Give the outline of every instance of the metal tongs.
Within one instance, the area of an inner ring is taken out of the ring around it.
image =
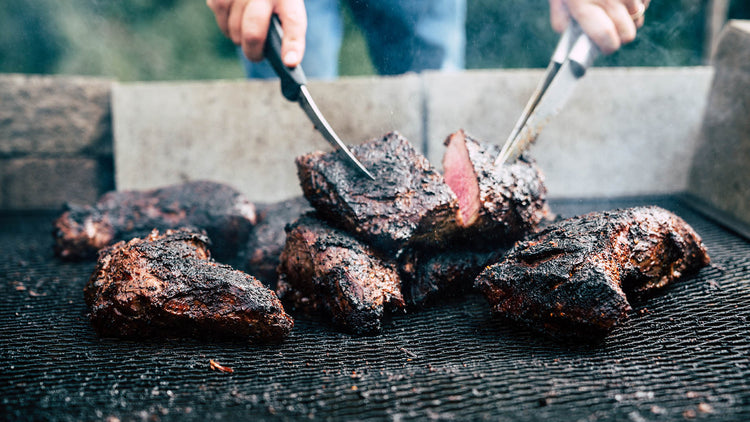
[[[290,68],[283,64],[281,54],[282,29],[278,16],[274,14],[271,19],[264,49],[264,54],[281,80],[281,87],[282,93],[286,99],[298,103],[317,129],[329,143],[339,150],[343,152],[352,164],[372,181],[376,179],[353,154],[349,148],[341,141],[322,114],[313,100],[306,86],[306,78],[301,66]]]
[[[552,56],[543,78],[537,87],[495,161],[495,165],[511,162],[518,158],[529,145],[534,142],[544,126],[560,111],[567,101],[577,83],[599,55],[600,51],[589,37],[582,30],[579,24],[572,20],[568,27],[562,35]]]

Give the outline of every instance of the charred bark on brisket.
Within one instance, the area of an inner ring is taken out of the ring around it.
[[[402,290],[406,303],[411,307],[419,307],[431,305],[447,300],[461,297],[473,289],[474,280],[486,266],[496,262],[500,259],[506,250],[500,248],[487,251],[476,251],[460,249],[449,251],[431,251],[423,249],[413,249],[403,252],[399,259],[399,271],[402,281]]]
[[[347,331],[357,334],[370,334],[380,332],[384,317],[389,313],[405,307],[400,288],[400,280],[394,268],[377,258],[372,249],[342,231],[332,228],[311,215],[307,215],[288,227],[286,244],[280,258],[279,277],[277,292],[280,298],[294,309],[313,315],[324,314],[331,318],[333,324]]]
[[[274,288],[277,280],[277,269],[281,252],[285,246],[286,236],[285,227],[295,221],[302,215],[313,210],[304,196],[292,199],[271,204],[257,204],[258,216],[258,222],[250,233],[245,252],[245,265],[247,272],[261,280],[265,284]]]
[[[708,264],[710,260],[700,238],[687,223],[675,215],[658,207],[638,207],[631,209],[594,213],[559,221],[516,244],[503,261],[488,268],[478,276],[475,285],[487,298],[495,314],[515,320],[556,337],[584,337],[597,338],[606,334],[620,321],[625,318],[630,308],[626,295],[641,295],[694,272]]]
[[[258,280],[247,274],[212,260],[206,247],[207,236],[183,230],[176,231],[168,230],[163,234],[154,231],[144,239],[136,238],[127,242],[123,241],[100,251],[97,265],[84,290],[84,298],[90,309],[91,322],[98,334],[105,337],[138,338],[161,337],[232,338],[264,342],[275,342],[285,339],[292,328],[294,322],[285,312],[275,293],[262,285]]]
[[[329,153],[317,152],[296,158],[298,172],[304,194],[323,219],[333,225],[345,229],[382,251],[397,251],[409,243],[443,244],[456,234],[458,213],[458,200],[440,175],[424,156],[418,153],[400,134],[394,132],[352,148],[353,153],[377,178],[373,181],[363,176],[339,157],[337,152]]]
[[[501,149],[495,145],[481,143],[468,136],[462,129],[446,138],[446,149],[443,159],[444,174],[446,182],[457,195],[461,211],[462,239],[468,239],[475,245],[480,240],[493,244],[509,246],[535,229],[550,214],[546,198],[546,189],[542,173],[533,161],[522,158],[511,164],[495,166],[494,161]]]
[[[245,242],[256,220],[254,205],[232,187],[218,183],[206,181],[197,181],[146,191],[107,192],[94,206],[77,207],[73,206],[54,222],[55,254],[63,259],[95,259],[97,250],[121,240],[146,236],[153,229],[163,230],[190,227],[205,230],[212,241],[212,250],[218,259],[231,258]]]

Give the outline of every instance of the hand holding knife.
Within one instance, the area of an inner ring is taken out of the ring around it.
[[[495,161],[495,165],[511,162],[518,158],[529,145],[534,142],[544,126],[562,109],[572,93],[577,83],[584,75],[586,71],[600,54],[599,50],[590,38],[586,35],[575,21],[571,21],[569,25],[562,35],[553,54],[543,77],[533,94]]]
[[[353,154],[349,148],[341,141],[322,114],[313,100],[306,86],[306,78],[301,65],[291,68],[284,65],[281,56],[282,29],[278,16],[274,14],[271,19],[264,49],[264,55],[280,78],[282,94],[290,101],[298,102],[303,110],[316,128],[328,142],[345,154],[351,163],[361,172],[371,180],[376,179]]]

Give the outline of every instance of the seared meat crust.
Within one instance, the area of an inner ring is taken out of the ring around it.
[[[247,272],[258,278],[268,286],[275,286],[280,254],[284,247],[286,239],[285,227],[295,221],[302,215],[313,210],[304,196],[292,199],[270,204],[257,204],[258,214],[258,222],[250,233],[245,252],[245,265]]]
[[[212,260],[206,247],[207,239],[205,235],[182,230],[167,230],[163,235],[154,230],[146,239],[135,238],[127,242],[122,241],[100,251],[96,267],[84,290],[84,298],[91,311],[91,322],[98,334],[105,337],[137,338],[160,337],[235,338],[263,342],[277,342],[287,337],[294,323],[285,312],[274,292],[266,288],[256,278]]]
[[[496,145],[481,143],[467,135],[462,129],[446,138],[446,150],[443,160],[445,180],[458,196],[461,209],[461,223],[464,228],[461,232],[461,237],[475,245],[481,240],[488,245],[509,246],[537,228],[551,214],[545,197],[547,192],[542,173],[533,161],[524,157],[511,164],[495,166],[494,161],[501,149]]]
[[[352,148],[353,153],[376,177],[375,181],[369,180],[352,167],[335,152],[331,153],[316,152],[296,158],[298,172],[304,194],[322,218],[332,225],[342,228],[382,251],[396,251],[411,243],[419,243],[427,245],[445,244],[454,235],[457,228],[458,208],[457,198],[434,167],[399,134],[394,132]]]
[[[63,259],[94,259],[98,250],[119,241],[148,235],[152,229],[162,230],[189,227],[205,230],[212,241],[212,250],[218,259],[232,258],[247,240],[248,235],[256,221],[255,206],[235,189],[224,184],[206,181],[196,181],[147,191],[127,191],[106,193],[94,206],[72,206],[54,222],[55,254]]]
[[[474,280],[487,265],[497,262],[502,256],[506,250],[499,248],[487,251],[476,251],[460,249],[448,251],[433,251],[422,249],[406,251],[399,256],[399,270],[402,280],[402,291],[407,304],[412,307],[419,307],[434,304],[448,299],[460,297],[472,290]]]
[[[402,309],[405,305],[401,291],[400,279],[392,266],[377,258],[373,250],[353,237],[339,230],[332,228],[311,215],[307,215],[287,228],[287,241],[280,258],[279,277],[277,292],[280,298],[294,309],[310,314],[323,314],[329,317],[334,325],[356,334],[370,334],[379,332],[384,318],[388,313]]]
[[[626,295],[642,295],[698,270],[711,262],[698,234],[679,217],[661,208],[652,206],[589,214],[560,221],[516,244],[503,261],[488,268],[477,277],[475,285],[486,297],[495,313],[557,337],[599,337],[605,335],[620,321],[625,318],[630,308]]]

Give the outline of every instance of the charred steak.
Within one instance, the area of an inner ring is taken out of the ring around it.
[[[460,222],[464,228],[462,236],[475,244],[481,239],[491,244],[497,244],[509,246],[537,227],[549,214],[543,175],[535,163],[522,158],[511,164],[495,166],[494,161],[501,149],[495,145],[479,143],[460,130],[447,138],[445,142],[446,148],[443,159],[443,166],[445,181],[457,195],[461,211]]]
[[[393,132],[382,137],[352,148],[353,153],[376,177],[375,181],[369,180],[339,157],[337,152],[330,153],[316,152],[296,158],[298,173],[304,194],[323,219],[333,225],[344,229],[383,251],[396,251],[408,243],[443,244],[454,234],[459,211],[457,198],[434,167],[399,134]]]
[[[280,298],[294,309],[311,314],[323,314],[330,318],[333,324],[347,331],[357,334],[370,334],[380,332],[383,318],[390,312],[401,309],[405,306],[400,289],[400,280],[395,270],[373,254],[373,250],[350,235],[329,226],[311,215],[307,215],[288,227],[287,240],[280,259],[278,287],[277,291]]]
[[[144,239],[136,238],[126,242],[122,241],[100,251],[96,268],[84,290],[84,298],[90,309],[91,322],[99,335],[107,337],[135,338],[162,337],[234,338],[273,342],[283,340],[293,327],[293,321],[285,312],[276,295],[251,276],[225,265],[214,262],[209,256],[204,235],[182,230],[169,230],[160,235],[156,230]]]
[[[624,210],[593,213],[560,221],[517,243],[503,261],[488,268],[478,276],[475,285],[487,298],[494,313],[515,320],[556,337],[598,337],[606,335],[631,309],[626,295],[641,295],[691,273],[708,264],[710,260],[700,238],[687,223],[675,215],[658,207],[638,207]]]
[[[245,265],[247,272],[258,278],[268,286],[275,285],[277,278],[277,269],[279,262],[279,257],[284,247],[286,239],[285,227],[299,218],[303,214],[312,210],[304,196],[292,199],[271,204],[258,204],[258,222],[250,233],[245,252]]]
[[[98,250],[115,242],[149,234],[152,229],[162,230],[189,227],[205,230],[212,242],[212,250],[219,259],[232,257],[245,242],[256,220],[255,206],[231,186],[207,181],[196,181],[152,190],[112,192],[106,194],[93,206],[71,207],[54,222],[55,254],[63,259],[82,259],[95,258]]]
[[[407,304],[412,307],[417,307],[434,304],[448,299],[460,297],[472,290],[474,281],[477,276],[486,266],[496,262],[500,259],[506,250],[500,248],[487,251],[474,251],[466,249],[458,249],[450,251],[433,251],[422,249],[413,249],[403,252],[399,258],[399,271],[402,281],[402,291]]]

